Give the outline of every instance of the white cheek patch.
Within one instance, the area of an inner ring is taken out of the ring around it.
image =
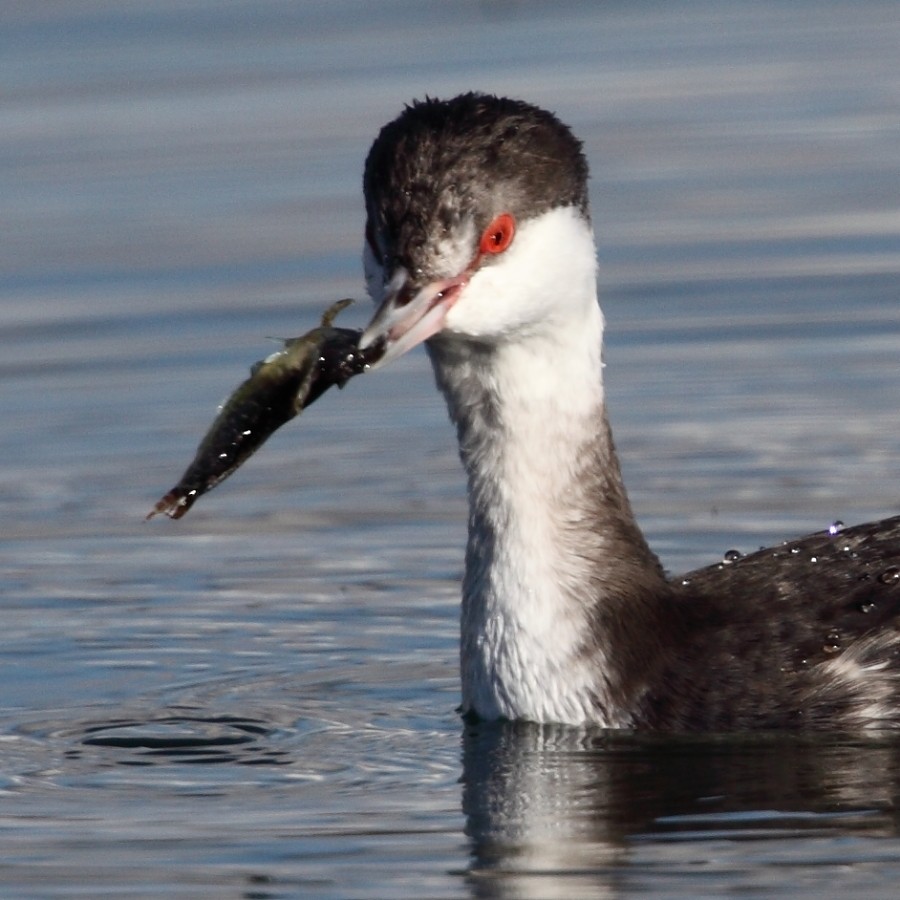
[[[447,317],[446,329],[474,337],[493,338],[547,328],[557,329],[560,321],[579,320],[586,306],[596,306],[596,270],[593,237],[590,226],[577,208],[565,207],[551,210],[534,219],[522,222],[508,250],[483,264],[471,279]],[[559,285],[566,285],[566,291],[560,294]]]

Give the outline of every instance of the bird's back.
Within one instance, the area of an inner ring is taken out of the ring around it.
[[[660,626],[671,634],[664,653],[652,662],[635,721],[640,727],[680,730],[734,730],[799,728],[845,730],[900,727],[900,516],[878,522],[821,532],[731,561],[724,561],[670,580],[671,597],[659,606]]]

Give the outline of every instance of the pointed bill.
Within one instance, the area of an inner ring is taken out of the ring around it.
[[[458,298],[460,292],[468,280],[468,274],[432,282],[420,287],[413,285],[406,269],[399,268],[385,288],[385,297],[362,336],[358,347],[363,350],[373,345],[380,340],[384,342],[385,352],[371,368],[380,367],[431,337],[443,328],[447,314]]]

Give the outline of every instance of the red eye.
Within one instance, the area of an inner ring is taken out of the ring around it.
[[[510,213],[502,213],[496,217],[483,232],[480,242],[479,249],[482,254],[498,254],[505,251],[511,245],[515,232],[515,219]]]

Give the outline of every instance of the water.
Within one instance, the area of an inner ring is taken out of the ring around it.
[[[814,529],[896,513],[900,239],[900,24],[894,3],[736,4],[455,3],[77,2],[6,5],[0,30],[0,417],[3,631],[0,647],[0,884],[8,897],[506,897],[895,896],[900,867],[896,797],[900,774],[896,741],[819,738],[644,739],[542,727],[464,727],[457,717],[457,598],[466,512],[455,448],[421,351],[324,399],[179,523],[142,518],[180,473],[217,404],[277,337],[304,332],[333,298],[360,293],[361,165],[371,137],[409,98],[477,87],[524,97],[557,110],[586,142],[608,331],[608,384],[614,425],[637,514],[667,566],[676,572]]]

